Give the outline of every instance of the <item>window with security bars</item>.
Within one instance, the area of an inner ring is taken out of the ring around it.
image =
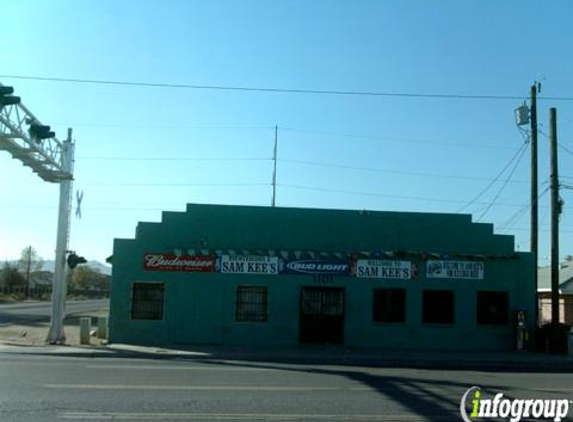
[[[373,322],[385,322],[398,323],[405,322],[406,316],[406,293],[405,289],[374,289],[373,294]]]
[[[268,319],[268,292],[266,286],[238,286],[236,292],[235,315],[235,322],[266,322]]]
[[[454,291],[448,290],[427,290],[423,292],[423,323],[453,324],[455,321],[455,314],[454,307],[455,302],[454,297]]]
[[[508,292],[498,291],[477,291],[477,324],[482,325],[507,325],[509,320],[509,297]]]
[[[133,283],[131,318],[134,320],[163,320],[164,295],[164,283]]]

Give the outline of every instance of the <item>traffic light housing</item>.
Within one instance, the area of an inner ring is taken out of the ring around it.
[[[72,253],[68,255],[67,259],[67,263],[69,267],[69,268],[73,270],[78,264],[83,264],[87,262],[87,261],[84,257],[78,256],[76,253]]]
[[[46,125],[42,125],[35,123],[30,124],[29,132],[31,137],[37,140],[47,139],[55,137],[55,132],[51,131],[50,126]]]
[[[15,96],[11,95],[14,91],[14,88],[9,86],[0,86],[0,110],[5,106],[19,104],[21,101],[20,97]]]

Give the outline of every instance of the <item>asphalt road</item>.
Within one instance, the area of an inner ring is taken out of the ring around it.
[[[249,363],[228,361],[158,360],[123,358],[87,358],[0,353],[0,421],[93,421],[110,420],[133,421],[353,421],[460,421],[459,403],[464,392],[471,386],[480,386],[488,393],[503,392],[506,397],[573,399],[573,374],[511,373],[419,370],[355,367]]]
[[[0,303],[0,326],[11,323],[34,322],[44,322],[49,321],[51,312],[51,302],[20,302],[12,304]],[[95,311],[104,308],[109,307],[109,299],[104,300],[72,301],[66,301],[66,314],[69,315],[74,313]]]

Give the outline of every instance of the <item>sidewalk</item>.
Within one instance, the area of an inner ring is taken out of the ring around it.
[[[23,323],[9,324],[0,326],[0,343],[5,345],[22,346],[46,346],[46,340],[49,330],[49,323],[45,322],[21,322]],[[66,335],[66,344],[70,346],[77,346],[80,344],[79,337],[79,318],[84,316],[93,318],[92,328],[95,329],[95,318],[101,316],[107,316],[107,311],[96,312],[76,313],[72,315],[68,315],[64,321],[64,331]],[[91,336],[91,345],[97,345],[102,344],[95,338]]]
[[[275,348],[224,346],[195,346],[191,345],[167,347],[151,347],[117,344],[107,345],[92,335],[90,345],[79,345],[79,316],[100,316],[92,313],[88,315],[77,314],[67,318],[65,322],[66,345],[62,346],[46,345],[45,340],[50,325],[46,323],[32,323],[0,327],[0,352],[35,354],[59,356],[134,358],[161,359],[184,359],[202,361],[241,361],[317,365],[341,365],[432,369],[502,371],[563,372],[573,372],[573,355],[551,355],[526,352],[494,352],[484,353],[401,351],[388,351],[347,348],[343,346],[311,345]]]

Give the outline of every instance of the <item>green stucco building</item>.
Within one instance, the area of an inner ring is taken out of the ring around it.
[[[160,223],[139,222],[135,239],[116,239],[114,244],[110,324],[110,342],[149,345],[199,344],[280,346],[313,343],[339,343],[347,346],[399,350],[509,350],[516,347],[516,312],[524,310],[527,328],[533,329],[535,310],[534,262],[531,253],[515,253],[513,236],[495,235],[491,224],[473,223],[469,215],[208,205],[189,204],[185,212],[164,212]]]

